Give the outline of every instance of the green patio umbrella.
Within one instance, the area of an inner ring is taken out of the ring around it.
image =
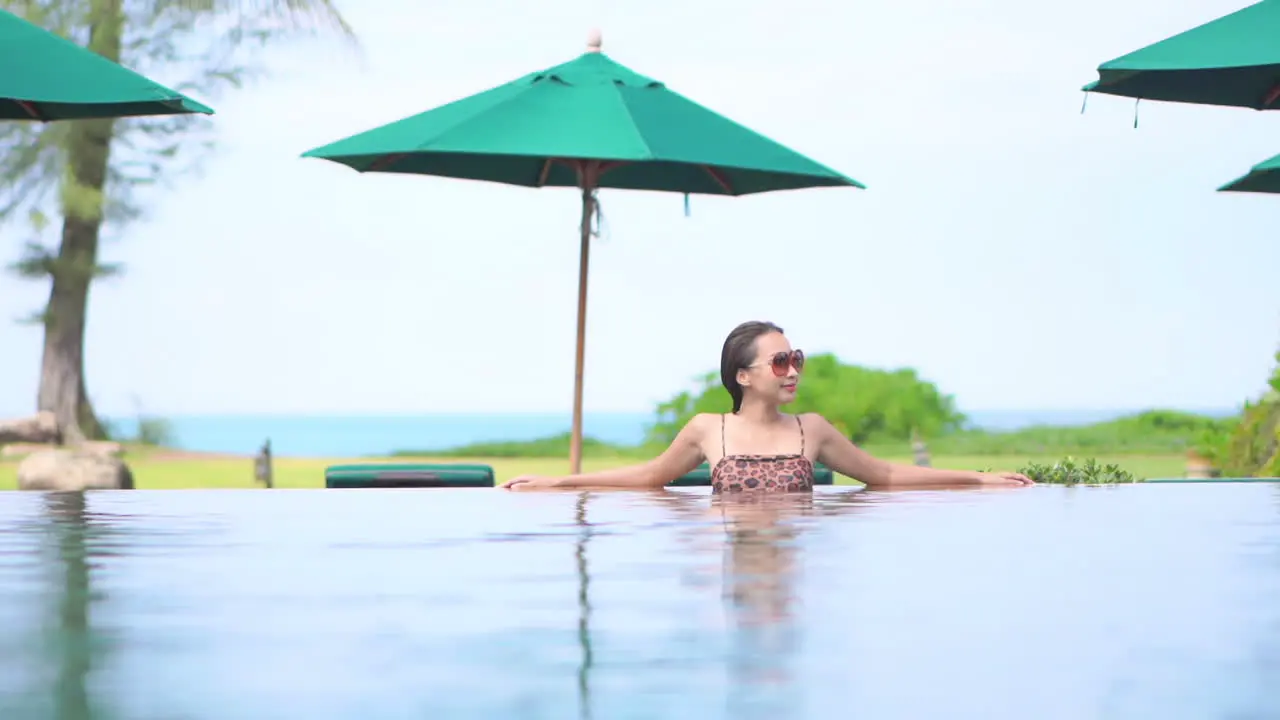
[[[29,120],[40,121],[194,113],[213,114],[212,109],[148,79],[71,41],[31,23],[7,11],[0,10],[0,120]]]
[[[1217,190],[1225,192],[1280,193],[1280,154],[1256,165],[1246,174],[1222,186]]]
[[[1280,0],[1264,0],[1243,9],[1104,63],[1098,67],[1099,79],[1084,87],[1083,91],[1146,99],[1195,104],[1243,107],[1263,110],[1280,108]]]
[[[596,192],[599,187],[731,196],[823,186],[865,187],[856,181],[803,156],[668,89],[663,83],[636,73],[602,54],[598,32],[588,42],[588,51],[576,59],[436,108],[309,151],[303,156],[336,161],[358,171],[431,175],[534,187],[575,187],[582,194],[576,360],[570,459],[572,473],[580,470],[582,427],[582,395],[589,242],[598,208]]]

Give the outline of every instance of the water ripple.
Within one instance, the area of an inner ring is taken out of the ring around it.
[[[705,492],[527,494],[474,491],[9,493],[0,498],[0,639],[0,717],[250,719],[289,715],[310,718],[531,717],[782,717],[1181,718],[1280,716],[1272,683],[1280,674],[1280,490],[1267,484],[894,493],[823,488],[808,497],[712,498]]]

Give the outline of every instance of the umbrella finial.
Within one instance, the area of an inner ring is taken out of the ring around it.
[[[601,52],[602,42],[602,34],[599,28],[594,28],[589,32],[587,42],[587,51],[597,53]]]

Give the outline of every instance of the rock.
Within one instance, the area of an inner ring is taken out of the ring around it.
[[[55,415],[51,412],[41,412],[32,417],[0,421],[0,446],[12,443],[28,443],[33,444],[48,443],[57,444],[61,438],[60,430]]]
[[[55,445],[23,443],[11,444],[0,447],[0,457],[10,458],[23,457],[34,453],[47,450],[56,449]]]
[[[58,449],[58,446],[46,444],[17,443],[0,447],[0,457],[8,458],[23,457],[39,452]],[[84,451],[100,455],[119,456],[125,451],[119,443],[106,441],[87,441],[76,448]]]
[[[92,489],[133,489],[134,483],[131,471],[123,461],[111,455],[84,450],[60,450],[43,450],[30,455],[19,464],[17,470],[18,488],[24,490],[49,491],[76,491]]]

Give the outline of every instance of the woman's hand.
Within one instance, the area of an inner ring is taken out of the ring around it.
[[[553,478],[528,475],[522,475],[507,481],[499,486],[502,489],[519,491],[552,489],[559,486],[559,478]]]
[[[995,486],[1029,486],[1037,484],[1026,476],[1019,472],[993,472],[979,473],[979,483],[984,486],[988,485]]]

